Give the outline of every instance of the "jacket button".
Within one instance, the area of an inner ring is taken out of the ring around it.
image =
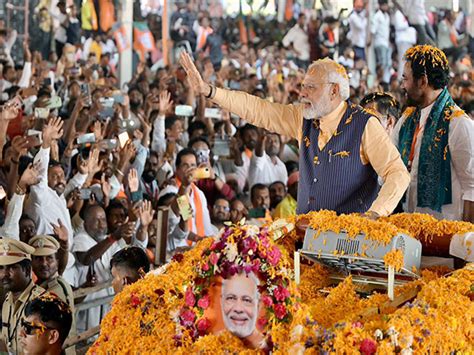
[[[319,180],[316,178],[314,178],[313,181],[315,183]]]

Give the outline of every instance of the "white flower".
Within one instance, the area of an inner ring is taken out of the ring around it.
[[[383,333],[380,329],[376,329],[374,333],[374,336],[376,340],[382,340],[383,338]]]
[[[257,226],[253,225],[248,225],[247,228],[247,235],[251,237],[255,237],[259,234],[260,230],[261,229]]]
[[[300,340],[303,333],[304,329],[302,325],[297,325],[292,329],[290,337],[291,342],[296,342]]]
[[[227,245],[224,251],[224,253],[227,259],[231,262],[233,262],[236,258],[238,256],[238,252],[237,245],[233,243],[231,243]]]
[[[288,354],[297,355],[303,355],[305,351],[305,348],[303,344],[301,343],[296,343],[288,350]]]

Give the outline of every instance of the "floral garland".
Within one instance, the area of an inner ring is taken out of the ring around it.
[[[433,352],[446,353],[453,351],[472,351],[474,299],[474,272],[473,264],[445,278],[446,270],[438,268],[433,271],[422,270],[420,279],[395,288],[395,296],[409,293],[415,288],[420,291],[414,300],[399,308],[391,307],[386,294],[373,294],[366,298],[360,297],[350,278],[331,288],[326,268],[316,265],[302,265],[301,282],[298,288],[291,279],[289,250],[277,250],[270,231],[249,226],[230,226],[216,239],[208,238],[198,243],[195,248],[183,254],[179,254],[164,268],[149,273],[143,280],[128,286],[115,297],[111,310],[101,323],[101,335],[89,350],[89,354],[134,353],[184,354],[195,353],[254,353],[238,338],[227,331],[217,334],[207,333],[203,313],[208,303],[206,283],[214,277],[229,275],[237,268],[238,272],[250,270],[269,282],[262,286],[262,296],[266,296],[267,343],[274,354],[303,353],[395,353],[405,350],[404,354]],[[294,249],[294,243],[299,237],[291,237],[294,231],[277,242]],[[183,312],[190,310],[194,314],[188,328],[181,324]],[[287,313],[280,319],[275,308],[275,304],[284,304]],[[376,308],[377,312],[366,312]]]
[[[214,278],[219,277],[226,279],[240,273],[254,273],[264,283],[258,287],[266,311],[266,318],[259,318],[258,323],[261,327],[268,323],[291,322],[291,309],[295,305],[295,301],[290,292],[290,278],[289,263],[283,259],[279,247],[274,244],[267,228],[259,228],[255,226],[243,225],[233,225],[225,227],[221,234],[202,255],[202,260],[196,269],[197,276],[187,286],[185,293],[185,304],[179,311],[177,322],[179,324],[176,339],[179,344],[183,333],[190,334],[193,340],[205,335],[211,327],[211,321],[204,316],[204,311],[210,307],[209,289]]]

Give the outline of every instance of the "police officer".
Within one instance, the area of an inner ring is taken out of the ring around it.
[[[43,288],[34,284],[31,277],[31,255],[34,251],[34,248],[20,241],[8,238],[2,238],[0,241],[0,281],[2,285],[7,293],[5,301],[2,306],[2,323],[1,342],[3,342],[11,353],[18,353],[18,344],[21,325],[21,320],[24,316],[25,307],[27,303],[45,292]]]
[[[69,305],[73,315],[73,321],[68,339],[76,334],[76,329],[74,313],[74,300],[72,288],[58,273],[58,258],[57,254],[61,244],[53,237],[48,235],[39,235],[32,238],[29,242],[29,244],[36,249],[32,254],[32,268],[34,273],[38,278],[36,283],[49,292],[56,295],[67,304]],[[68,348],[65,354],[74,354],[75,353],[74,349]]]

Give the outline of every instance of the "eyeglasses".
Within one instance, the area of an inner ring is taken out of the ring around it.
[[[229,212],[230,210],[230,208],[228,207],[215,205],[212,207],[216,210],[222,210],[226,212]]]
[[[335,84],[332,82],[324,82],[326,83],[321,83],[305,84],[301,84],[301,90],[309,90],[311,91],[316,89],[316,86],[321,85]]]
[[[39,330],[39,333],[42,334],[47,330],[51,330],[54,328],[50,328],[42,324],[35,324],[34,322],[30,323],[23,319],[21,321],[21,326],[26,334],[29,335],[34,335],[36,332],[36,330]]]

